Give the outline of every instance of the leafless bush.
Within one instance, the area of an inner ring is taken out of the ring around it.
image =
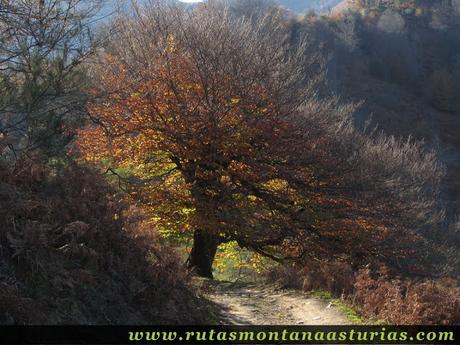
[[[321,58],[317,55],[305,56],[304,52],[308,44],[305,39],[290,50],[288,28],[280,13],[276,11],[263,11],[257,23],[249,17],[234,16],[225,2],[218,1],[203,5],[190,13],[179,7],[156,0],[149,0],[142,6],[133,6],[134,17],[122,14],[114,24],[117,29],[115,34],[106,50],[124,61],[129,68],[129,72],[139,77],[149,69],[153,75],[158,67],[157,63],[165,59],[165,50],[169,44],[179,51],[184,52],[195,70],[190,72],[199,74],[202,78],[203,86],[211,90],[218,90],[217,84],[221,78],[232,76],[239,85],[241,92],[247,92],[257,85],[267,88],[281,103],[294,109],[296,104],[304,103],[305,81],[309,80],[309,87],[321,77]],[[317,78],[313,78],[315,72],[319,72]]]
[[[314,103],[308,104],[305,110],[306,132],[309,136],[326,138],[329,142],[330,154],[340,160],[345,173],[350,172],[351,188],[356,188],[356,192],[362,192],[362,196],[371,204],[392,194],[391,202],[401,202],[407,205],[401,209],[417,214],[416,221],[423,215],[431,212],[438,201],[439,191],[439,184],[444,172],[444,167],[440,162],[435,151],[430,150],[421,143],[409,138],[405,140],[373,131],[359,131],[353,124],[352,116],[357,106],[351,105],[342,105],[336,100],[329,100],[327,105],[323,103]]]

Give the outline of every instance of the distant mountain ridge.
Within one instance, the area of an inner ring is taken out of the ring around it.
[[[288,9],[299,14],[303,14],[311,10],[313,10],[318,13],[326,13],[335,6],[343,0],[274,0],[275,2]],[[105,4],[103,14],[111,13],[116,6],[117,0],[108,0]],[[193,3],[189,3],[178,0],[168,0],[172,3],[179,4],[188,8],[193,8],[199,4],[199,2]],[[144,1],[140,0],[141,5]]]
[[[341,2],[341,0],[277,0],[278,3],[294,12],[300,13],[304,13],[310,10],[313,10],[320,13],[327,12]]]

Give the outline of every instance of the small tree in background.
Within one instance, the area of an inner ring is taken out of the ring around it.
[[[23,157],[39,151],[47,157],[62,153],[62,148],[72,139],[72,128],[81,121],[86,98],[83,88],[87,83],[86,76],[82,68],[82,64],[94,50],[96,44],[90,31],[102,1],[74,0],[20,0],[16,1],[2,0],[0,4],[0,113],[0,149],[3,157]]]

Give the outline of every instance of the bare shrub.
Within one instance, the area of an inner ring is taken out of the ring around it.
[[[310,162],[320,167],[322,173],[318,176],[319,184],[316,190],[335,201],[327,204],[327,211],[331,219],[325,223],[329,226],[324,233],[325,241],[320,242],[322,254],[317,253],[313,240],[305,239],[308,252],[302,261],[304,265],[310,265],[306,260],[321,259],[328,262],[331,254],[336,259],[345,259],[355,267],[374,261],[380,261],[400,270],[414,271],[416,261],[420,265],[420,270],[428,270],[428,265],[424,259],[426,244],[423,230],[436,228],[445,218],[440,196],[440,185],[444,172],[444,167],[439,161],[436,152],[411,139],[400,139],[377,132],[357,130],[353,125],[352,116],[355,109],[355,105],[344,105],[333,99],[319,102],[313,101],[307,102],[303,118],[297,123],[308,139]],[[327,231],[332,228],[337,229],[328,235]],[[341,241],[331,240],[333,236]]]

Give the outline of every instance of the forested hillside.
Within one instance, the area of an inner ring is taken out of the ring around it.
[[[373,113],[375,123],[389,133],[406,136],[411,135],[424,139],[439,150],[440,157],[448,165],[447,177],[444,184],[445,200],[448,204],[448,211],[454,216],[458,213],[459,191],[455,176],[458,172],[459,161],[458,157],[459,145],[455,132],[458,128],[458,115],[460,110],[457,97],[460,87],[458,80],[459,70],[460,41],[458,37],[460,26],[460,8],[458,2],[435,1],[375,2],[351,1],[356,11],[345,12],[328,23],[329,28],[319,35],[327,35],[325,31],[331,30],[340,36],[340,43],[334,43],[335,56],[330,67],[332,86],[338,93],[355,100],[366,99],[361,119],[369,118],[366,114]],[[318,30],[323,31],[319,23],[314,24]]]
[[[109,2],[84,0],[0,1],[0,229],[0,324],[141,324],[152,323],[197,324],[220,322],[216,306],[205,298],[208,280],[248,273],[255,281],[267,280],[287,288],[329,292],[357,310],[362,317],[397,324],[451,324],[460,323],[460,233],[459,210],[460,135],[460,7],[457,1],[350,1],[332,11],[295,16],[272,1],[215,0],[187,6],[174,1],[145,0],[118,7]],[[299,1],[283,4],[294,11],[303,11]]]

